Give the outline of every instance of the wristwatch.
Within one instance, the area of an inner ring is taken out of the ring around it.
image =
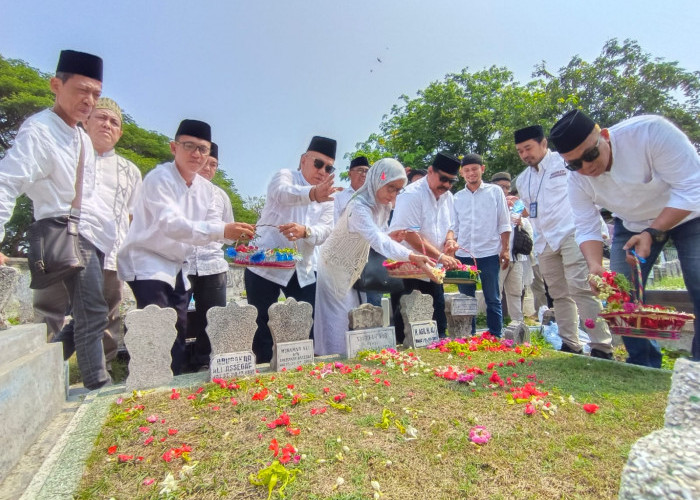
[[[305,234],[304,238],[309,238],[311,235],[311,231],[309,226],[305,226]]]
[[[653,242],[659,243],[664,242],[667,238],[667,232],[659,230],[650,227],[643,230],[642,232],[646,232],[650,234]]]

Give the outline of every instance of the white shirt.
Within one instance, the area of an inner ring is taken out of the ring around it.
[[[569,194],[574,211],[577,229],[576,239],[578,243],[590,240],[602,241],[600,223],[596,218],[597,210],[596,205],[606,208],[623,221],[624,227],[633,232],[640,232],[649,226],[665,207],[669,207],[692,211],[679,224],[700,216],[700,157],[686,135],[666,119],[659,116],[646,115],[633,118],[619,123],[609,129],[613,163],[610,171],[596,177],[584,176],[574,172],[569,181]]]
[[[500,254],[501,248],[501,233],[511,232],[511,221],[505,195],[499,186],[482,182],[473,193],[466,187],[454,196],[454,234],[459,246],[470,251],[476,259]],[[470,256],[467,252],[460,249],[455,254],[462,257]]]
[[[340,216],[346,207],[355,191],[352,187],[348,187],[342,191],[334,194],[334,222],[337,222]]]
[[[453,211],[453,194],[448,191],[444,193],[437,199],[429,187],[426,176],[406,187],[405,191],[397,197],[396,205],[390,227],[390,231],[405,229],[413,229],[419,231],[420,235],[438,249],[443,249],[448,230],[453,229],[452,215]],[[413,249],[408,243],[404,242],[405,247]]]
[[[182,270],[185,259],[193,251],[193,246],[205,245],[212,241],[223,240],[225,224],[215,209],[213,184],[197,174],[189,187],[178,171],[174,162],[159,165],[145,176],[140,195],[137,199],[133,213],[133,220],[125,240],[118,254],[118,271],[120,279],[127,281],[152,279],[165,282],[174,288],[177,274]],[[186,289],[188,284],[185,278]]]
[[[186,275],[193,275],[204,276],[218,274],[225,272],[229,269],[229,264],[223,256],[222,246],[221,242],[215,241],[203,246],[195,246],[193,251],[187,259],[186,270]],[[214,210],[225,223],[230,223],[235,222],[231,203],[230,199],[224,190],[214,184],[214,196],[213,201],[215,205]]]
[[[109,207],[99,196],[95,196],[95,156],[90,138],[82,128],[68,126],[52,109],[46,109],[28,118],[20,127],[12,147],[0,162],[0,242],[4,237],[4,226],[11,216],[18,196],[24,192],[33,202],[35,220],[52,217],[69,215],[72,200],[75,196],[75,178],[82,143],[84,157],[83,176],[83,189],[79,233],[106,255],[111,250],[115,236],[114,220]]]
[[[113,149],[101,155],[96,156],[96,173],[95,186],[96,192],[111,208],[112,216],[115,222],[116,235],[112,250],[105,258],[104,268],[110,270],[116,270],[117,253],[129,229],[129,216],[132,212],[141,187],[142,180],[140,171],[132,162],[116,154]]]
[[[548,150],[545,156],[539,164],[537,169],[528,166],[516,179],[516,184],[521,201],[525,204],[525,208],[530,212],[531,203],[537,202],[537,216],[533,217],[531,212],[529,220],[533,227],[536,234],[534,244],[535,251],[539,256],[543,251],[548,243],[553,251],[558,250],[564,238],[575,231],[574,221],[571,206],[568,198],[567,181],[570,173],[565,167],[565,163],[559,154]]]
[[[262,224],[276,226],[293,222],[303,225],[310,229],[311,235],[307,238],[302,238],[296,241],[297,249],[302,256],[302,260],[296,263],[296,268],[288,270],[250,267],[250,271],[281,286],[286,286],[296,271],[300,288],[316,282],[314,270],[314,251],[317,245],[321,245],[330,234],[333,228],[334,206],[333,201],[318,203],[310,200],[309,193],[313,186],[307,182],[299,170],[294,171],[283,169],[275,174],[268,187],[265,206],[257,223],[259,237],[252,243],[263,249],[278,248],[286,248],[294,245],[274,227],[261,227]]]

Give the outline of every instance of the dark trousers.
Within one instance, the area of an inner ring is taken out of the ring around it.
[[[207,311],[214,306],[226,307],[226,294],[227,272],[210,275],[187,275],[191,285],[190,296],[194,298],[196,310],[188,315],[187,330],[187,337],[196,339],[189,363],[193,370],[210,363],[211,345],[206,331],[207,323]]]
[[[414,290],[417,290],[424,294],[432,295],[433,301],[433,320],[435,320],[437,325],[438,333],[441,338],[446,336],[447,321],[445,311],[444,289],[442,284],[438,284],[431,281],[425,281],[417,279],[404,279],[404,291],[396,294],[391,294],[391,298],[396,338],[398,343],[402,343],[405,337],[404,328],[404,323],[400,307],[400,300],[401,296],[409,294]]]
[[[502,333],[503,320],[502,303],[500,296],[499,282],[500,264],[500,259],[499,254],[487,257],[479,258],[477,262],[477,269],[481,271],[480,276],[486,307],[487,328],[491,334],[497,337],[501,337]],[[476,289],[476,284],[459,284],[458,287],[459,292],[471,297],[475,297]],[[464,264],[473,265],[473,260],[469,257],[456,257]],[[472,320],[472,335],[476,334],[476,315]]]
[[[174,375],[179,375],[183,373],[186,367],[186,354],[185,350],[186,342],[187,309],[189,301],[189,292],[185,290],[181,271],[176,277],[176,285],[174,289],[168,284],[159,280],[136,280],[127,282],[133,293],[138,309],[142,309],[149,305],[154,305],[164,308],[169,307],[175,309],[177,316],[176,326],[177,336],[171,351],[172,360],[171,367]]]
[[[316,283],[311,284],[304,287],[299,287],[296,271],[286,286],[282,286],[259,276],[246,268],[244,275],[244,280],[248,303],[256,307],[257,311],[257,328],[253,342],[253,348],[258,364],[271,361],[273,341],[268,325],[268,310],[271,305],[277,302],[281,291],[286,298],[294,298],[298,301],[308,302],[315,308]],[[313,340],[313,326],[309,337]]]
[[[669,236],[677,250],[686,287],[693,302],[696,316],[700,310],[700,218],[696,218],[675,227],[669,231]],[[657,342],[653,340],[623,336],[622,339],[628,352],[628,363],[660,368],[662,359],[661,351]],[[621,220],[616,218],[614,225],[614,233],[611,251],[610,267],[612,271],[626,275],[631,282],[637,270],[632,268],[625,262],[626,251],[622,248],[630,237],[636,234],[625,228]],[[663,249],[665,242],[652,243],[651,253],[641,265],[642,279],[644,284],[659,254]],[[695,332],[692,347],[692,359],[700,362],[700,322],[697,318],[694,323]]]

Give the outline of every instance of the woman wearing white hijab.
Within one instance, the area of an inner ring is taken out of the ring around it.
[[[396,231],[387,235],[389,217],[397,195],[407,183],[405,169],[397,160],[386,158],[375,163],[369,170],[365,184],[357,191],[338,220],[333,231],[321,248],[318,271],[314,320],[314,342],[316,355],[346,354],[345,333],[348,329],[348,314],[351,309],[359,306],[359,296],[352,286],[359,277],[367,261],[370,246],[376,251],[389,259],[400,261],[408,260],[420,266],[429,277],[434,278],[429,266],[430,258],[416,253],[396,242],[403,240],[406,231]]]

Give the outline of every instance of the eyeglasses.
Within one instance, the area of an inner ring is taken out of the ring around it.
[[[393,186],[388,185],[386,188],[389,195],[400,194],[404,192],[406,190],[403,188],[397,188]]]
[[[326,168],[325,169],[326,173],[330,174],[334,172],[335,171],[335,167],[331,164],[327,164],[322,160],[318,158],[315,158],[313,164],[316,169]]]
[[[577,159],[571,161],[566,163],[566,168],[571,171],[576,171],[582,168],[584,162],[588,163],[592,162],[599,157],[600,153],[599,147],[601,136],[599,135],[596,145],[589,149],[583,152],[581,156]]]
[[[439,176],[439,181],[442,183],[448,183],[451,185],[453,185],[458,182],[459,178],[457,177],[449,177],[442,175]]]
[[[180,141],[173,141],[177,144],[181,146],[186,152],[191,153],[196,150],[203,156],[209,155],[210,151],[210,146],[200,145],[190,141],[178,142]]]

